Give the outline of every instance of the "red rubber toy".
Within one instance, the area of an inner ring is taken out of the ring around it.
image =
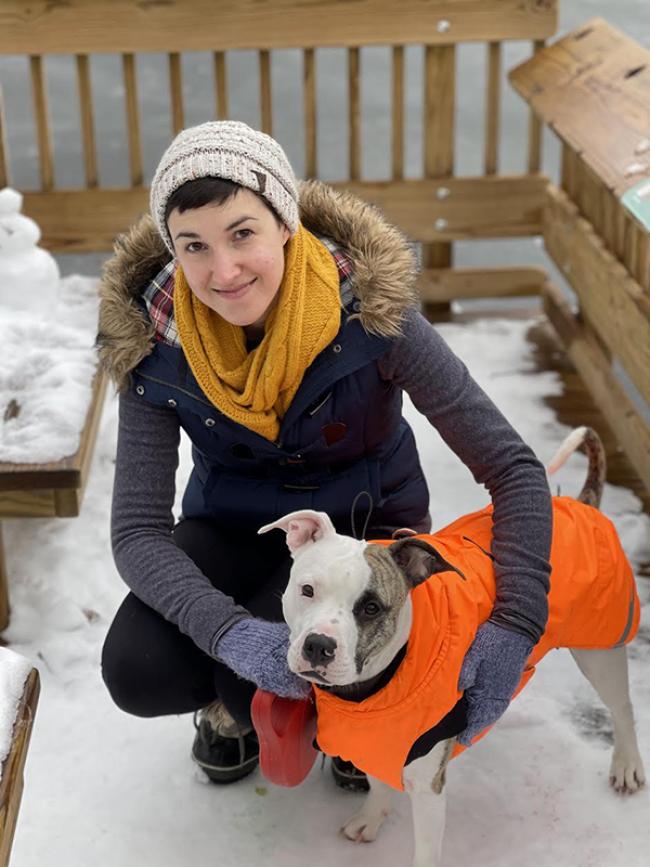
[[[304,700],[295,700],[280,697],[272,693],[257,689],[252,701],[251,710],[252,721],[259,739],[260,751],[260,767],[263,775],[269,782],[287,787],[297,786],[306,778],[316,759],[317,751],[313,745],[316,734],[316,710],[314,700],[310,697]]]

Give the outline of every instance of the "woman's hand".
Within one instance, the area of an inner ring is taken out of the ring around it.
[[[511,698],[518,685],[526,662],[534,646],[530,638],[487,621],[481,625],[465,657],[459,679],[458,688],[465,691],[467,702],[467,727],[458,737],[458,741],[468,747],[475,736],[498,720],[508,706]]]
[[[216,655],[239,676],[254,683],[260,688],[283,697],[298,699],[306,698],[311,691],[311,685],[290,670],[287,663],[287,655],[289,644],[289,628],[286,623],[269,622],[255,617],[237,621],[219,640],[216,647]]]

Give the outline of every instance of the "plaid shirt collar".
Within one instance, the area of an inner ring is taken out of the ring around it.
[[[176,347],[181,346],[174,317],[173,304],[173,296],[175,272],[175,263],[172,259],[147,286],[142,296],[155,331],[155,340]],[[353,301],[352,285],[353,269],[352,261],[346,251],[328,238],[317,233],[313,233],[327,248],[333,256],[339,272],[341,303],[345,308]]]

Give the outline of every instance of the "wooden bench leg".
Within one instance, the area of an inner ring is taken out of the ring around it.
[[[0,633],[8,626],[9,620],[9,607],[8,580],[2,535],[2,525],[0,521]]]

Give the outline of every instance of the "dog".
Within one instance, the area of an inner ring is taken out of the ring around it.
[[[293,562],[289,581],[282,599],[284,617],[290,628],[289,668],[313,683],[318,713],[318,746],[326,753],[343,757],[368,774],[370,788],[362,806],[340,829],[345,838],[359,842],[373,841],[390,809],[393,789],[406,790],[411,800],[415,838],[413,867],[437,867],[440,863],[445,820],[445,770],[450,759],[463,749],[454,738],[465,728],[463,695],[457,689],[459,668],[480,622],[488,619],[494,599],[494,576],[490,551],[491,511],[491,507],[460,519],[435,535],[418,536],[407,530],[396,532],[397,540],[374,543],[339,535],[326,514],[308,510],[294,512],[258,530],[261,534],[277,527],[285,531]],[[598,511],[605,475],[604,449],[595,431],[580,427],[569,435],[548,468],[554,472],[578,446],[588,453],[588,477],[577,499],[554,497],[554,533],[549,625],[529,658],[520,688],[527,682],[540,658],[552,647],[568,646],[577,664],[613,717],[614,747],[609,779],[616,791],[635,792],[645,783],[645,774],[637,742],[629,693],[626,646],[638,627],[639,607],[633,576],[611,523]],[[571,616],[557,615],[556,593]],[[604,592],[612,601],[603,604]]]

